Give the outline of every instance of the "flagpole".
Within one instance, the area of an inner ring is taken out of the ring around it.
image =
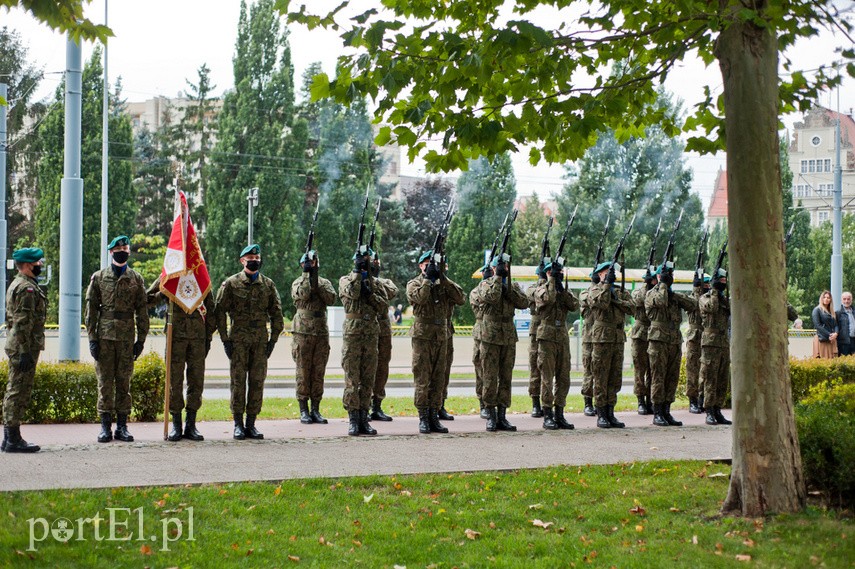
[[[171,386],[171,358],[172,348],[173,318],[174,302],[170,300],[167,318],[166,347],[165,378],[164,405],[164,427],[163,436],[164,440],[168,440],[169,418],[169,406]]]

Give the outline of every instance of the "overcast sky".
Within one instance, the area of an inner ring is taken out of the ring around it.
[[[232,62],[240,4],[239,0],[150,0],[134,2],[112,0],[109,4],[108,23],[116,35],[109,42],[109,71],[111,83],[121,75],[124,96],[130,101],[141,101],[160,95],[175,98],[186,86],[185,79],[194,80],[199,65],[207,63],[218,95],[232,86]],[[50,97],[58,84],[65,66],[65,39],[34,20],[28,13],[14,8],[10,13],[0,7],[0,24],[19,32],[29,48],[29,57],[46,72],[36,98]],[[316,29],[310,32],[301,26],[293,26],[290,38],[295,69],[295,80],[298,84],[303,72],[311,62],[321,61],[326,72],[333,73],[336,58],[341,52],[341,41],[335,34]],[[666,82],[666,87],[685,102],[684,107],[689,108],[701,99],[703,86],[709,84],[714,94],[721,94],[722,82],[717,65],[705,69],[699,60],[679,64]],[[561,189],[563,171],[562,166],[542,164],[537,167],[529,166],[525,153],[513,160],[519,193],[526,196],[536,190],[541,199]],[[827,33],[802,45],[793,54],[794,62],[806,70],[834,59],[834,46],[853,46],[841,37]],[[693,190],[699,193],[706,208],[718,169],[724,166],[724,156],[687,156],[687,164],[694,172]],[[840,110],[848,113],[855,104],[855,81],[848,80],[840,91]],[[94,0],[86,7],[86,15],[95,23],[104,22],[105,0]],[[419,164],[409,165],[403,157],[402,174],[420,175],[424,172]],[[823,97],[821,104],[837,109],[837,93]],[[93,44],[85,44],[84,61],[91,55]],[[788,128],[800,116],[785,118]],[[319,0],[307,3],[314,9]]]

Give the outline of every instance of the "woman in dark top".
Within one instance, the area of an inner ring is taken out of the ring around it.
[[[816,334],[813,344],[813,356],[817,358],[830,359],[837,356],[837,332],[838,328],[833,306],[833,301],[829,291],[825,289],[820,296],[818,305],[812,310],[812,317],[813,325],[816,330]]]

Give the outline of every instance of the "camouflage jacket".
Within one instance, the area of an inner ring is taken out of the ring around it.
[[[518,339],[514,320],[515,309],[524,309],[528,307],[528,300],[517,283],[513,283],[505,289],[502,285],[502,277],[494,276],[482,281],[477,287],[484,306],[484,314],[481,329],[481,342],[496,345],[514,345]]]
[[[18,273],[8,288],[6,294],[6,318],[7,338],[5,346],[5,350],[8,355],[27,353],[34,356],[45,348],[45,338],[44,327],[46,318],[47,298],[38,285],[36,280],[22,274]]]
[[[173,338],[185,340],[201,340],[210,341],[217,327],[215,305],[213,293],[209,292],[205,297],[201,306],[192,313],[188,314],[176,304],[168,299],[159,289],[160,281],[156,280],[147,291],[147,301],[150,308],[156,306],[162,302],[167,302],[171,304],[172,314],[172,330]],[[167,311],[167,325],[169,316]],[[168,329],[165,324],[164,330]]]
[[[86,295],[86,306],[85,323],[90,341],[106,340],[134,342],[136,329],[136,340],[144,342],[149,331],[149,321],[146,290],[142,277],[128,266],[123,274],[117,278],[111,266],[93,273]]]
[[[378,277],[374,280],[383,290],[383,294],[386,304],[386,309],[382,314],[378,314],[377,318],[379,327],[379,337],[390,336],[392,332],[391,327],[392,323],[388,312],[388,308],[392,301],[398,295],[398,287],[389,279]]]
[[[315,336],[328,336],[327,307],[332,305],[336,299],[336,293],[330,281],[318,276],[315,290],[313,290],[309,273],[304,272],[291,285],[291,296],[297,310],[294,316],[292,329],[293,333]]]
[[[580,311],[582,319],[582,343],[592,343],[591,330],[595,321],[592,314],[588,300],[591,291],[594,285],[591,285],[588,289],[580,291],[579,299],[580,305]]]
[[[594,322],[591,328],[591,343],[608,343],[623,344],[626,338],[624,329],[625,315],[632,314],[633,306],[629,293],[607,283],[600,283],[589,288],[588,302]]]
[[[718,291],[712,290],[700,297],[699,301],[700,311],[703,316],[704,323],[704,327],[702,339],[702,346],[725,348],[729,347],[729,341],[728,332],[730,316],[730,310],[729,299],[718,293]]]
[[[631,297],[634,308],[634,316],[635,320],[631,332],[631,339],[647,340],[650,321],[647,316],[644,302],[648,290],[645,284],[632,292]]]
[[[540,317],[537,340],[541,341],[558,342],[567,338],[568,332],[566,321],[568,313],[578,310],[579,302],[572,292],[565,288],[560,291],[557,288],[555,279],[547,279],[535,287],[534,295],[538,313]]]
[[[546,282],[547,279],[539,278],[538,282],[534,285],[527,288],[525,294],[528,300],[528,306],[531,319],[530,321],[529,336],[533,342],[537,339],[537,331],[541,320],[538,311],[535,296],[535,292],[540,285]]]
[[[440,279],[433,283],[422,274],[407,283],[407,300],[413,306],[414,321],[410,331],[413,338],[442,340],[450,337],[448,320],[453,307],[457,305],[462,305],[465,301],[461,287],[449,279]]]
[[[454,313],[455,307],[465,304],[466,298],[462,288],[456,283],[446,278],[446,284],[450,284],[453,288],[446,297],[445,307],[446,309],[446,317],[449,339],[454,336],[455,330],[452,319]]]
[[[668,286],[663,283],[659,283],[646,294],[645,303],[647,314],[651,321],[647,340],[658,341],[671,344],[682,344],[680,325],[682,318],[681,310],[689,311],[697,308],[693,300],[683,295],[670,292]]]
[[[387,316],[388,306],[385,296],[385,290],[370,275],[365,278],[371,293],[362,295],[362,277],[360,272],[350,272],[339,279],[339,296],[341,297],[346,314],[343,331],[345,336],[379,336],[378,315]]]
[[[694,310],[687,311],[688,329],[686,341],[700,341],[703,330],[703,318],[698,308],[698,300],[705,292],[702,287],[693,287],[692,295],[682,295],[691,300],[694,305]]]
[[[216,301],[216,322],[222,341],[231,341],[241,343],[253,343],[271,340],[277,341],[284,328],[284,323],[279,293],[273,281],[260,272],[254,282],[244,270],[229,277],[221,284]],[[268,334],[268,324],[270,329]]]
[[[482,302],[478,286],[470,291],[469,300],[475,319],[472,333],[474,341],[481,341],[481,333],[484,311],[483,300]]]

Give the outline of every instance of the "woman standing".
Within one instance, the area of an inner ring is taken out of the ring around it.
[[[833,306],[833,302],[831,294],[827,289],[820,294],[819,303],[812,311],[812,320],[816,333],[813,343],[813,357],[827,359],[835,358],[838,354],[837,343],[837,332],[838,328]]]

